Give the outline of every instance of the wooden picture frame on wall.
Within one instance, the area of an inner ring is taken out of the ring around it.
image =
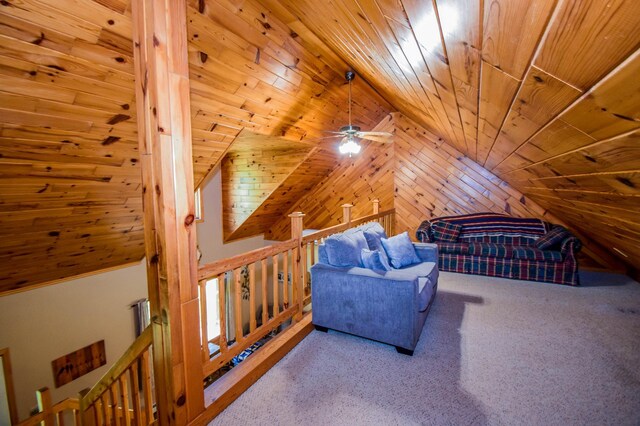
[[[0,358],[2,361],[2,365],[4,380],[4,384],[6,392],[9,409],[9,415],[11,424],[18,424],[18,417],[13,380],[9,348],[2,348],[0,351]]]

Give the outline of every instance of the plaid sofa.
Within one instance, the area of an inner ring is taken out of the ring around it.
[[[546,282],[569,285],[579,285],[577,254],[581,247],[581,241],[560,226],[532,218],[519,218],[493,213],[474,214],[434,218],[424,221],[417,229],[416,236],[419,241],[437,243],[439,250],[439,270],[445,271],[494,276],[508,278]],[[543,249],[536,247],[536,241],[552,232],[561,238],[554,247]]]

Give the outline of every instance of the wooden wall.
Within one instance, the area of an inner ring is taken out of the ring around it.
[[[345,71],[352,68],[359,74],[353,85],[353,122],[368,131],[391,111],[399,111],[466,156],[508,183],[525,195],[528,209],[532,200],[569,223],[586,238],[600,242],[631,266],[639,265],[640,223],[635,214],[640,208],[640,160],[637,154],[637,133],[640,129],[640,2],[633,0],[492,0],[374,1],[335,0],[327,8],[312,0],[187,0],[187,20],[194,172],[197,186],[220,161],[238,136],[248,133],[289,140],[291,149],[311,149],[326,130],[336,130],[348,122]],[[142,252],[140,179],[135,110],[130,0],[7,0],[0,3],[0,293],[140,259]],[[325,178],[331,161],[319,151],[299,165],[316,169],[319,176],[295,185],[304,168],[279,183],[277,204],[265,199],[255,210],[244,235],[269,227],[257,217],[295,207],[302,190]],[[452,191],[445,206],[453,209],[466,198]],[[503,203],[489,196],[497,210]],[[474,204],[489,204],[474,197]]]
[[[544,209],[518,191],[412,120],[400,114],[393,114],[395,123],[395,141],[394,145],[395,161],[395,207],[397,211],[397,232],[407,230],[412,235],[423,220],[433,217],[464,214],[488,211],[522,217],[537,217],[558,222],[557,218],[549,215]]]
[[[249,218],[258,208],[286,179],[308,156],[309,151],[305,149],[285,149],[281,150],[258,150],[230,152],[224,157],[221,165],[222,181],[223,225],[225,242],[231,240],[260,233],[260,221],[256,221],[256,215],[252,216],[254,220],[248,223]]]
[[[635,213],[640,209],[640,158],[637,154],[637,135],[632,131],[640,129],[640,2],[633,0],[487,0],[476,2],[459,0],[355,2],[351,0],[336,0],[330,7],[319,10],[313,0],[268,0],[287,6],[281,17],[289,26],[306,25],[342,57],[351,58],[355,70],[370,81],[396,109],[505,181],[547,210],[559,216],[587,238],[607,247],[631,267],[639,266],[640,222]]]
[[[364,142],[361,153],[352,157],[342,156],[334,170],[289,208],[288,213],[295,211],[301,211],[305,214],[304,221],[304,229],[320,229],[341,223],[343,216],[341,205],[346,204],[353,204],[352,217],[359,217],[372,214],[373,200],[379,198],[381,210],[392,208],[393,204],[394,179],[393,160],[393,144],[371,143]],[[267,239],[281,240],[290,238],[290,219],[285,215],[273,225],[265,235]],[[378,131],[393,131],[392,122],[389,115],[374,129]]]
[[[331,173],[309,192],[304,195],[287,213],[298,211],[305,213],[304,222],[305,229],[320,229],[341,223],[343,216],[341,205],[346,204],[353,204],[352,217],[360,217],[372,213],[372,200],[379,198],[382,211],[393,206],[393,147],[389,145],[379,145],[372,143],[363,147],[360,154],[354,158],[344,157]],[[266,239],[281,240],[290,238],[290,219],[285,215],[273,225],[265,235]]]
[[[0,2],[0,237],[0,292],[15,291],[41,283],[138,260],[143,256],[140,173],[137,142],[133,68],[131,7],[129,0],[11,0]],[[293,32],[259,1],[247,0],[240,5],[226,0],[188,0],[187,20],[194,172],[195,184],[199,185],[224,156],[234,139],[246,130],[254,134],[283,137],[291,141],[312,140],[344,124],[348,118],[344,72],[350,67],[302,24]],[[390,111],[390,106],[361,79],[353,88],[356,124],[371,128]]]
[[[365,147],[362,154],[352,159],[344,158],[339,167],[289,210],[305,212],[305,228],[320,228],[339,223],[342,218],[341,204],[354,203],[354,217],[370,214],[370,201],[375,198],[381,199],[381,209],[396,208],[396,232],[408,231],[413,239],[416,229],[423,220],[433,217],[490,211],[521,217],[536,217],[572,228],[586,245],[581,262],[585,266],[620,268],[619,262],[579,229],[542,207],[534,200],[520,192],[411,119],[399,113],[393,113],[384,130],[394,132],[394,143],[390,145],[371,143]],[[267,236],[274,239],[289,238],[288,220],[284,217],[273,226]]]

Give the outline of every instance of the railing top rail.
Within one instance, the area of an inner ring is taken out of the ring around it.
[[[107,372],[100,380],[87,394],[83,396],[80,402],[81,408],[84,410],[102,395],[114,381],[118,379],[135,360],[152,344],[153,338],[152,327],[148,326],[143,332],[132,344],[123,355]]]
[[[201,266],[198,271],[198,281],[214,277],[220,274],[269,257],[297,247],[298,243],[297,239],[291,239],[286,241],[276,243],[267,247],[257,249],[229,258],[223,259]]]
[[[307,235],[302,238],[302,244],[305,244],[311,241],[313,241],[329,236],[335,233],[341,232],[351,227],[354,227],[364,223],[378,219],[391,214],[395,213],[395,209],[389,209],[376,214],[366,216],[353,220],[348,223],[344,223],[320,230],[316,232]]]

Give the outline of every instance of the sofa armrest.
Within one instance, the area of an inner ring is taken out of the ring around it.
[[[578,238],[574,236],[570,236],[563,241],[561,245],[561,252],[563,259],[566,258],[567,253],[577,254],[581,250],[582,244]]]
[[[431,262],[438,263],[438,248],[437,244],[431,243],[413,243],[416,253],[420,259],[424,262]]]

